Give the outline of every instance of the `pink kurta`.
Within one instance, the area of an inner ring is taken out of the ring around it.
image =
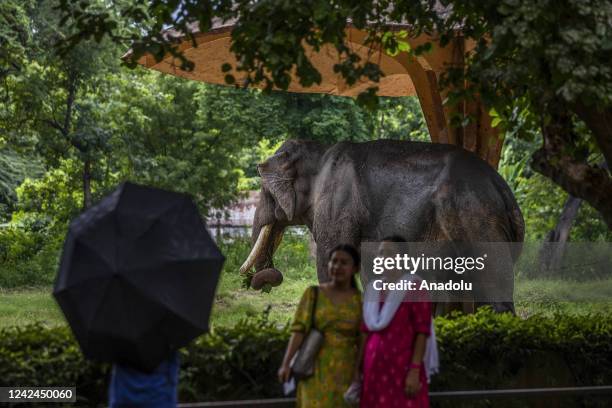
[[[425,372],[421,369],[420,378],[422,386],[418,394],[412,398],[408,398],[405,392],[405,381],[412,358],[415,337],[417,333],[430,334],[431,314],[431,306],[429,302],[403,302],[386,328],[378,332],[370,332],[362,322],[362,329],[368,335],[365,347],[362,391],[360,406],[364,408],[425,408],[429,407],[427,380]]]

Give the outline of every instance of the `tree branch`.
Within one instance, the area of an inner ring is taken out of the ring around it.
[[[63,126],[64,130],[64,136],[68,136],[70,132],[70,123],[72,116],[72,112],[77,90],[77,74],[70,72],[68,80],[68,96],[66,100],[66,110],[64,118],[64,122]]]
[[[67,137],[67,133],[66,135],[64,129],[56,120],[52,119],[46,119],[42,121],[51,127],[59,131],[63,136]]]
[[[597,210],[603,217],[609,229],[612,229],[612,187],[612,179],[607,170],[579,162],[569,156],[560,154],[560,152],[543,147],[533,154],[531,166],[534,170],[551,179],[571,195],[585,200]]]
[[[578,102],[573,105],[573,110],[592,132],[594,137],[606,160],[608,166],[612,166],[612,108],[601,109],[596,106],[586,106],[583,102]]]

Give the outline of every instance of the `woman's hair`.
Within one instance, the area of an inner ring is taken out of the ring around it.
[[[329,252],[328,259],[331,259],[334,253],[338,251],[342,251],[350,255],[357,269],[359,269],[360,265],[360,256],[359,252],[353,245],[347,244],[340,244],[332,248]],[[355,273],[351,277],[351,288],[357,288],[355,277]]]

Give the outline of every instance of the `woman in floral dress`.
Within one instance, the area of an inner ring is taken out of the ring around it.
[[[297,407],[308,408],[326,408],[347,407],[343,397],[350,384],[356,369],[360,333],[361,309],[361,296],[356,286],[354,276],[358,271],[360,263],[359,254],[355,248],[349,245],[339,245],[331,251],[328,266],[330,281],[319,286],[315,314],[315,327],[324,334],[324,342],[315,360],[313,376],[299,382],[297,392]],[[311,313],[316,287],[307,288],[301,299],[291,328],[292,334],[283,362],[278,373],[280,382],[286,382],[291,376],[290,362],[310,329]]]

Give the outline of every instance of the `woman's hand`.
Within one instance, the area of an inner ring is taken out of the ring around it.
[[[288,381],[291,375],[291,370],[288,364],[282,364],[278,371],[278,376],[279,382],[283,383]]]
[[[408,397],[414,397],[420,390],[422,386],[420,380],[419,376],[420,370],[416,368],[411,368],[408,373],[405,382],[405,391]]]
[[[282,383],[288,381],[291,376],[291,372],[290,363],[295,354],[299,348],[304,338],[304,333],[298,332],[293,332],[290,338],[289,342],[282,364],[277,373],[279,381]]]

